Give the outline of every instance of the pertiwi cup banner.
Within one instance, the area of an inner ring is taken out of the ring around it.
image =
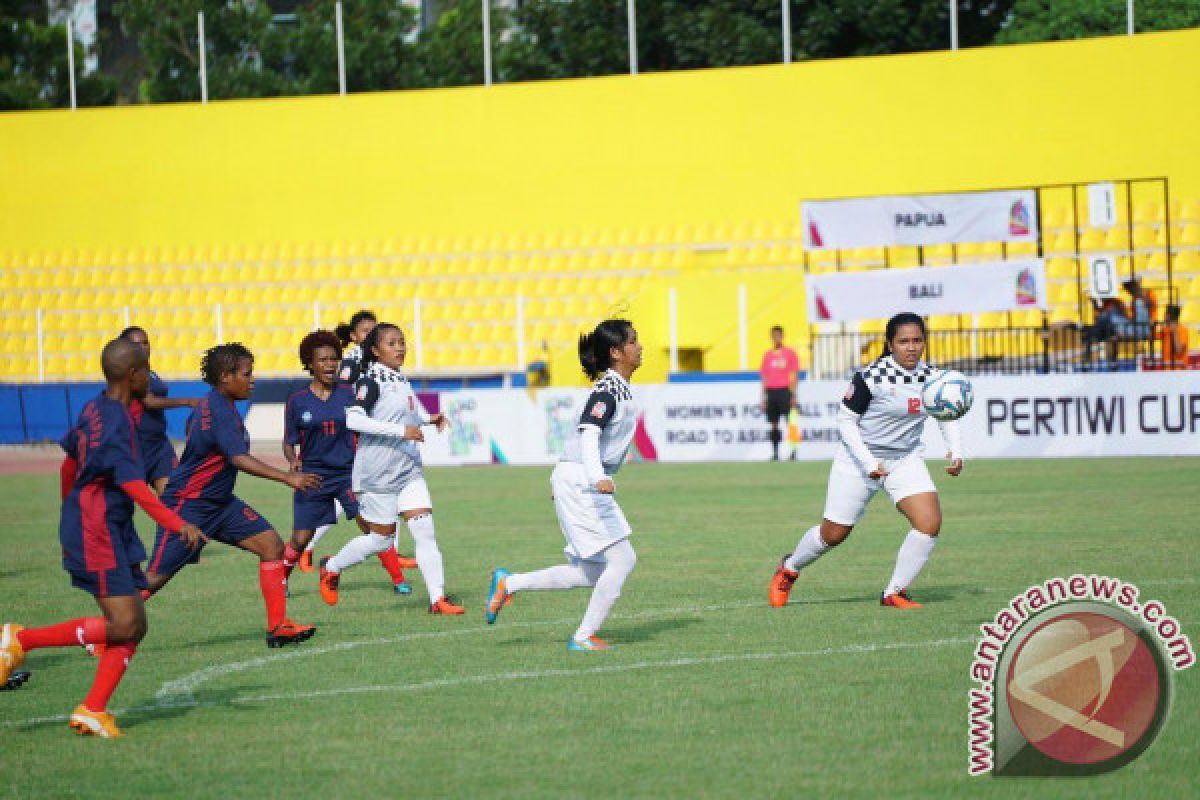
[[[890,196],[803,202],[801,207],[806,249],[813,250],[999,241],[1012,242],[1035,242],[1038,237],[1037,195],[1033,189],[936,195]]]
[[[1045,263],[1040,259],[1022,259],[994,263],[922,268],[886,269],[857,272],[811,274],[806,276],[808,318],[813,321],[839,321],[886,318],[905,310],[922,315],[972,313],[1047,308]]]
[[[976,377],[974,407],[960,423],[967,459],[993,457],[1200,456],[1200,389],[1192,372],[1155,372]],[[490,464],[549,465],[559,458],[589,393],[587,389],[471,389],[440,393],[439,404],[451,423],[443,434],[428,428],[422,450],[427,465]],[[769,428],[759,404],[762,389],[757,382],[726,382],[634,385],[634,398],[642,411],[630,454],[632,460],[675,462],[760,461],[771,457]],[[832,458],[840,442],[836,419],[848,383],[844,381],[800,382],[786,447],[795,447],[798,460],[826,460]],[[252,438],[277,443],[281,434],[282,404],[253,406],[246,420]],[[937,425],[929,421],[925,432],[926,456],[937,460],[946,452]]]

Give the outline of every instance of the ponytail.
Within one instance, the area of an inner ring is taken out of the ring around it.
[[[351,344],[351,335],[354,327],[347,323],[340,323],[335,328],[334,333],[338,339],[343,350]]]
[[[378,360],[374,352],[374,348],[377,344],[383,331],[390,329],[400,331],[400,327],[388,322],[384,322],[376,325],[368,334],[361,344],[361,348],[360,375],[365,373],[370,364]]]
[[[608,319],[598,324],[591,333],[580,335],[578,342],[578,353],[581,366],[584,372],[591,380],[595,380],[612,365],[611,349],[622,347],[629,339],[634,326],[626,319]]]
[[[911,312],[901,312],[890,318],[886,324],[884,340],[881,358],[892,355],[890,344],[897,334],[898,330],[901,326],[910,324],[915,325],[920,329],[923,336],[927,336],[925,321],[921,316]]]

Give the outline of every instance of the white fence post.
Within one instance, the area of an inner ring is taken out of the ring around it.
[[[956,51],[959,47],[958,32],[958,4],[957,0],[950,0],[950,27],[951,49]]]
[[[1127,35],[1132,36],[1135,34],[1135,0],[1127,0]]]
[[[43,311],[39,308],[36,312],[36,336],[38,371],[38,382],[42,384],[45,380],[45,365],[44,334]]]
[[[747,292],[745,284],[739,284],[738,289],[739,361],[739,369],[744,370],[748,369],[748,345]]]
[[[223,309],[221,304],[215,304],[215,326],[216,342],[219,344],[224,342]]]
[[[423,340],[421,313],[421,301],[419,297],[413,297],[413,347],[415,355],[416,369],[422,369],[424,365]]]
[[[343,12],[343,6],[341,0],[335,3],[335,22],[339,91],[340,95],[346,95],[346,79],[344,45]]]
[[[490,0],[481,0],[482,8],[482,28],[484,67],[484,77],[486,86],[491,86],[493,81],[492,70],[492,55],[490,9]]]
[[[782,18],[783,60],[786,65],[792,63],[792,45],[791,41],[792,37],[790,10],[790,0],[781,0],[782,14]]]
[[[124,322],[124,327],[128,328],[131,324],[131,314],[129,306],[124,306],[123,310]]]
[[[321,328],[320,305],[319,301],[314,300],[312,305],[313,315],[313,327],[315,331]]]
[[[73,14],[73,10],[67,13],[66,22],[66,32],[69,86],[70,104],[70,109],[75,110],[77,106],[75,74],[74,51]]]
[[[527,363],[526,354],[525,317],[524,299],[523,294],[518,293],[516,297],[516,305],[517,361],[516,366],[518,370],[524,371]]]
[[[669,336],[669,372],[674,373],[679,372],[678,347],[677,291],[677,289],[672,286],[668,292],[668,314]]]
[[[199,66],[199,71],[201,94],[201,103],[207,103],[208,97],[206,55],[206,44],[204,15],[203,11],[199,11],[197,16],[198,34]]]
[[[636,21],[636,0],[627,0],[627,31],[629,62],[629,71],[632,76],[638,74],[637,28]]]

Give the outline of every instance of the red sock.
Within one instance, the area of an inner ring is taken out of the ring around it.
[[[95,712],[104,712],[109,700],[123,676],[129,663],[137,648],[137,642],[129,642],[116,645],[107,646],[100,657],[94,682],[90,691],[84,701],[84,707]]]
[[[393,585],[404,582],[405,578],[401,567],[399,561],[398,555],[394,547],[390,546],[386,549],[378,554],[379,559],[391,578]]]
[[[287,572],[284,560],[259,563],[259,580],[267,611],[267,630],[273,630],[284,620],[286,613],[286,576]]]
[[[142,598],[143,602],[148,601],[154,594],[148,589],[140,589],[139,592]]]
[[[82,646],[86,644],[107,644],[105,619],[100,617],[78,619],[42,628],[27,628],[17,634],[18,642],[25,651],[48,647]]]
[[[289,578],[301,556],[301,552],[296,550],[290,543],[285,545],[283,560],[285,571],[285,580]]]

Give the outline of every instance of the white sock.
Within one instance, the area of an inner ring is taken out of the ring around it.
[[[816,560],[831,548],[820,536],[820,526],[816,525],[810,528],[800,540],[793,554],[786,559],[785,565],[789,570],[798,571]]]
[[[895,569],[884,594],[889,595],[905,590],[916,580],[931,554],[937,542],[937,537],[928,535],[913,529],[907,535],[898,553]]]
[[[604,568],[604,564],[596,562],[581,562],[577,565],[560,565],[528,573],[511,574],[506,580],[506,588],[509,593],[528,590],[561,590],[595,586]]]
[[[429,599],[431,604],[444,596],[444,572],[442,556],[436,542],[434,523],[431,514],[424,514],[406,521],[414,541],[415,557],[427,588]]]
[[[320,540],[328,531],[334,527],[333,525],[323,525],[316,528],[312,538],[305,548],[306,551],[313,551]]]
[[[375,533],[359,535],[350,541],[333,557],[326,564],[326,569],[330,572],[338,573],[358,564],[370,557],[384,550],[391,545],[392,537]]]
[[[580,625],[575,634],[576,641],[583,641],[594,635],[603,624],[621,593],[623,585],[636,563],[636,555],[627,538],[604,550],[605,563],[603,571],[600,575],[593,590],[586,612]]]

